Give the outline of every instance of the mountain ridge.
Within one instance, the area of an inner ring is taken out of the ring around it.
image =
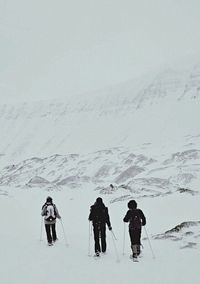
[[[6,104],[0,105],[0,116],[1,132],[2,138],[0,142],[1,151],[1,155],[8,156],[15,160],[21,158],[25,159],[32,156],[49,156],[55,153],[65,154],[68,153],[87,153],[123,145],[133,147],[146,143],[151,143],[155,145],[165,145],[171,143],[172,139],[186,141],[186,136],[198,137],[199,133],[197,122],[200,118],[199,116],[200,84],[200,65],[197,64],[188,70],[174,71],[166,71],[154,76],[154,80],[139,80],[125,83],[86,95],[70,98],[33,102],[25,102],[21,104]]]

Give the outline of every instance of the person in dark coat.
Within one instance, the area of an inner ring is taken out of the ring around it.
[[[93,227],[94,237],[95,245],[94,247],[96,256],[99,256],[101,252],[104,253],[106,252],[106,223],[110,231],[111,229],[112,231],[108,209],[104,204],[102,198],[98,197],[95,202],[94,205],[91,206],[90,211],[89,217],[89,221],[92,221]],[[101,246],[100,244],[100,240],[98,239],[101,239]]]
[[[129,209],[126,214],[123,220],[125,222],[129,222],[129,233],[131,242],[132,256],[134,258],[138,258],[136,257],[140,254],[141,238],[141,228],[146,225],[146,219],[144,214],[141,209],[137,209],[137,204],[135,200],[130,200],[128,203],[128,207]]]
[[[48,245],[52,245],[57,239],[56,228],[56,218],[61,219],[61,217],[55,204],[53,204],[53,201],[51,197],[47,197],[45,204],[42,206],[42,210],[41,215],[44,216],[45,229],[46,231]]]

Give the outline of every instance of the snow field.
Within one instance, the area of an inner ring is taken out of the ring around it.
[[[40,189],[27,191],[10,189],[8,197],[0,196],[0,211],[2,216],[1,245],[1,264],[0,273],[5,284],[15,283],[20,284],[38,284],[46,282],[50,283],[95,283],[120,283],[130,281],[137,281],[137,283],[161,283],[168,284],[181,283],[185,284],[192,279],[192,283],[198,283],[198,267],[199,249],[180,249],[178,243],[167,240],[153,240],[151,236],[169,228],[186,218],[198,217],[196,209],[199,203],[199,197],[194,200],[190,197],[184,198],[177,196],[176,202],[172,196],[163,198],[145,199],[138,201],[139,207],[143,209],[148,222],[146,227],[156,259],[153,258],[147,239],[143,241],[144,249],[139,263],[134,263],[129,259],[130,247],[127,225],[125,237],[125,255],[122,255],[123,249],[123,239],[124,225],[122,220],[127,209],[126,202],[121,202],[109,204],[109,196],[103,196],[104,202],[108,206],[114,234],[117,238],[116,245],[121,262],[118,262],[111,234],[107,229],[107,254],[98,259],[88,256],[89,232],[89,224],[88,220],[89,208],[96,198],[96,192],[86,189],[55,192],[45,192]],[[57,232],[59,240],[53,247],[48,247],[46,243],[46,235],[42,226],[42,241],[40,241],[41,225],[40,208],[48,195],[52,196],[60,212],[69,247],[67,248],[60,220],[57,221]],[[93,235],[91,235],[90,251],[93,256]],[[143,228],[143,239],[147,238]],[[184,213],[186,206],[191,209]],[[193,206],[187,206],[192,202]]]

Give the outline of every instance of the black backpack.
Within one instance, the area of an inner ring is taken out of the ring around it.
[[[131,215],[129,228],[132,229],[140,229],[142,225],[141,216],[140,211],[137,209],[132,209],[131,211]]]
[[[97,223],[101,224],[99,223],[106,223],[107,217],[107,211],[105,206],[100,206],[102,207],[96,206],[94,206],[93,209],[93,219],[92,217],[93,222],[97,224]]]

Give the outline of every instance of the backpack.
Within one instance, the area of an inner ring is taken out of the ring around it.
[[[100,206],[102,207],[96,206],[92,206],[92,221],[96,224],[106,223],[107,217],[107,211],[105,206]]]
[[[131,210],[130,226],[130,229],[140,229],[142,225],[140,211],[138,209],[135,209]]]
[[[55,206],[54,204],[47,204],[45,210],[45,215],[44,219],[47,221],[51,221],[50,222],[55,220],[56,219],[56,215]]]

